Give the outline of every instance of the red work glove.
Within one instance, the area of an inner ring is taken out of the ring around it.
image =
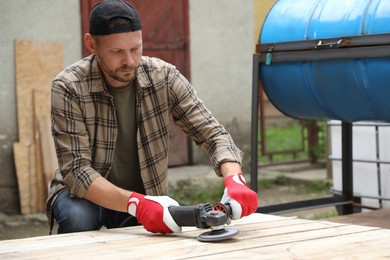
[[[224,183],[225,188],[223,196],[220,203],[226,204],[227,203],[231,205],[232,211],[232,219],[236,220],[249,215],[256,211],[258,204],[258,198],[257,193],[247,187],[246,182],[243,175],[240,173],[237,175],[231,175],[225,178]]]
[[[128,204],[128,213],[136,217],[139,223],[143,225],[146,230],[153,233],[174,233],[181,232],[181,227],[176,224],[169,212],[168,207],[173,206],[179,206],[178,202],[166,196],[146,196],[139,193],[133,192],[129,199]]]

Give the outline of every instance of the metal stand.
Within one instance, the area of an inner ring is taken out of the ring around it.
[[[258,132],[259,98],[259,83],[260,55],[254,53],[253,57],[252,88],[252,100],[251,123],[251,163],[250,167],[251,173],[250,185],[251,189],[257,192],[258,188]]]
[[[351,203],[347,204],[340,208],[340,215],[352,214],[353,212],[353,164],[353,143],[352,135],[353,137],[352,127],[352,123],[342,122],[342,196],[344,201],[351,201]]]
[[[293,202],[267,206],[259,207],[256,212],[261,213],[281,213],[322,207],[335,206],[339,207],[340,213],[344,215],[353,213],[353,178],[352,155],[352,123],[342,122],[342,186],[343,188],[342,195],[335,195],[331,197]],[[251,189],[257,192],[258,190],[258,135],[259,97],[259,91],[261,82],[259,70],[260,70],[260,54],[256,53],[253,56],[253,71],[252,86],[251,137],[251,180],[250,185]]]

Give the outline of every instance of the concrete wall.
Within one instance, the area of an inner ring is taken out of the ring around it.
[[[32,1],[28,0],[20,0],[14,1],[4,0],[0,0],[0,102],[0,194],[0,212],[14,213],[19,211],[19,202],[17,183],[15,172],[12,148],[13,144],[18,141],[17,130],[16,100],[15,87],[15,69],[14,42],[16,39],[27,40],[54,40],[63,42],[64,50],[64,66],[69,65],[81,57],[81,30],[80,19],[79,0],[36,0]]]
[[[233,136],[237,144],[246,154],[245,167],[249,172],[251,99],[252,69],[252,56],[254,47],[253,36],[253,1],[221,0],[190,0],[190,34],[191,56],[191,73],[192,83],[205,103],[215,116],[227,129]],[[209,162],[208,156],[194,147],[194,162]]]

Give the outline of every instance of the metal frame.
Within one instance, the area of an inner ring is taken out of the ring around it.
[[[390,52],[390,46],[389,42],[390,38],[390,33],[358,36],[331,38],[320,40],[313,40],[295,41],[275,43],[265,43],[256,45],[256,53],[260,53],[264,54],[259,57],[261,62],[268,64],[275,62],[286,62],[309,61],[331,60],[340,59],[375,58],[388,56]]]
[[[261,155],[263,156],[267,156],[270,162],[270,164],[274,164],[273,159],[274,155],[283,154],[293,154],[294,158],[297,153],[305,151],[304,128],[303,124],[302,126],[302,121],[300,121],[301,125],[300,132],[302,138],[300,147],[298,148],[279,151],[272,150],[268,150],[267,147],[267,143],[265,121],[264,114],[265,116],[265,111],[263,101],[263,91],[260,91],[260,123],[260,133],[261,139],[260,137],[261,149]]]
[[[342,124],[342,191],[341,195],[335,195],[331,197],[293,202],[267,206],[259,207],[256,212],[261,213],[278,213],[331,206],[339,206],[339,211],[342,215],[354,213],[354,200],[357,201],[353,195],[353,179],[352,156],[352,123],[344,122]],[[258,124],[259,106],[259,92],[261,81],[259,70],[260,68],[261,59],[260,54],[256,53],[253,56],[252,92],[251,131],[251,172],[250,185],[251,189],[257,192],[258,190],[258,135],[257,135],[259,128]]]

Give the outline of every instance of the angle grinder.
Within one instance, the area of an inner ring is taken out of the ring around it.
[[[211,228],[211,231],[203,233],[198,236],[199,241],[206,242],[212,242],[219,241],[231,238],[239,234],[239,230],[230,228],[225,228],[225,224],[230,224],[230,220],[232,212],[231,207],[227,204],[218,203],[214,205],[210,203],[203,203],[198,205],[192,206],[175,206],[169,207],[169,211],[173,218],[176,223],[181,227],[186,226],[195,226],[198,228],[204,229]]]

